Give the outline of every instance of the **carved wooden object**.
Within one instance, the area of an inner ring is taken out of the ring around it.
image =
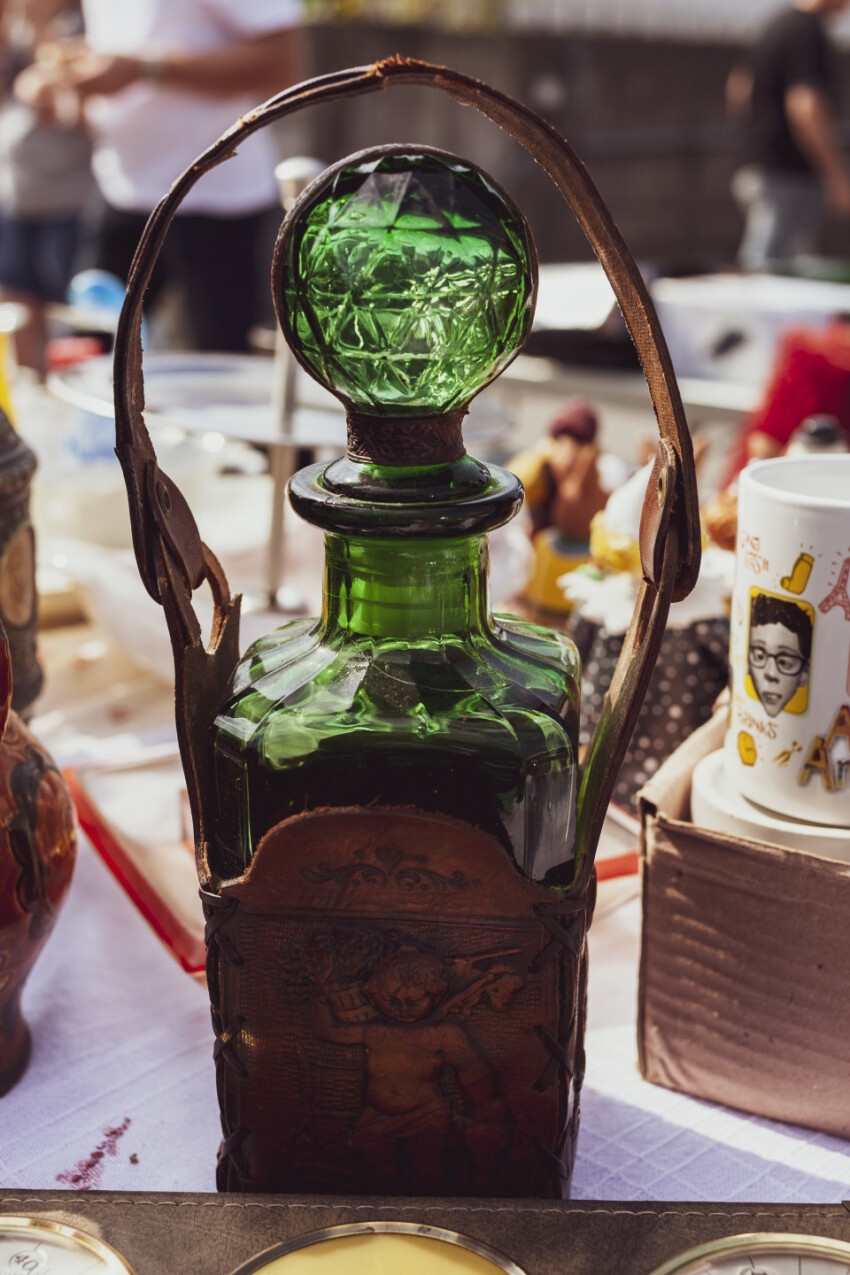
[[[50,932],[70,884],[76,853],[76,837],[71,796],[46,751],[9,707],[11,696],[11,664],[5,634],[0,626],[0,837],[0,1096],[9,1090],[21,1076],[30,1057],[31,1039],[20,1005],[25,981]]]

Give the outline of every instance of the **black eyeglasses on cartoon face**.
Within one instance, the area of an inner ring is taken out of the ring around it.
[[[784,675],[793,677],[799,674],[807,662],[803,656],[786,651],[774,652],[759,644],[752,644],[749,648],[749,661],[754,669],[764,669],[770,660],[774,661],[778,672]]]

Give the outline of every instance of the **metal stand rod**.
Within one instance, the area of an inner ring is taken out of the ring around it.
[[[279,329],[275,335],[275,363],[272,397],[275,418],[279,426],[281,441],[270,444],[268,457],[269,471],[272,481],[272,506],[266,572],[268,604],[271,609],[299,612],[305,609],[304,599],[295,591],[282,586],[284,551],[284,515],[286,486],[294,471],[296,448],[293,438],[293,426],[296,403],[296,385],[297,363]],[[282,206],[287,213],[300,194],[325,167],[319,160],[306,157],[295,157],[279,164],[275,170]]]

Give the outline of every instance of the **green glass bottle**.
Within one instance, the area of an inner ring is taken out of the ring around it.
[[[277,822],[306,808],[376,802],[450,814],[492,832],[530,878],[564,886],[571,878],[577,778],[578,663],[573,645],[564,635],[490,614],[486,532],[511,518],[521,501],[517,480],[463,455],[454,460],[409,466],[344,461],[307,470],[293,481],[292,500],[299,514],[326,529],[323,616],[284,625],[251,647],[236,670],[231,697],[218,717],[215,747],[228,820],[218,849],[230,875],[247,866],[262,835]],[[477,170],[433,153],[401,151],[347,161],[308,193],[277,256],[279,311],[285,332],[302,362],[362,418],[372,412],[393,431],[393,417],[440,417],[464,404],[509,361],[530,329],[537,269],[532,242],[522,215]]]
[[[240,662],[215,725],[214,747],[219,807],[210,853],[215,876],[258,883],[265,872],[291,873],[277,892],[287,917],[267,932],[281,952],[269,978],[281,997],[267,1031],[283,1018],[294,1059],[288,1099],[276,1099],[277,1132],[263,1149],[253,1133],[249,1167],[227,1169],[224,1185],[249,1181],[251,1189],[514,1195],[563,1193],[570,1157],[561,1146],[574,1099],[568,1075],[554,1076],[543,1038],[564,1039],[557,966],[548,959],[551,937],[540,925],[571,881],[578,772],[579,667],[575,648],[564,635],[490,613],[487,534],[517,513],[523,495],[517,478],[466,454],[460,424],[470,398],[510,362],[530,329],[536,290],[536,255],[525,219],[493,182],[466,162],[425,149],[383,148],[344,160],[310,186],[282,225],[273,270],[276,306],[285,335],[302,364],[346,403],[349,431],[347,457],[301,471],[289,486],[295,512],[325,531],[324,605],[320,619],[291,621],[252,646]],[[252,994],[252,1042],[263,1035]],[[471,901],[468,921],[446,921]],[[286,1101],[309,1116],[280,1116]],[[250,1047],[239,1053],[250,1076]],[[290,855],[292,870],[271,863]]]

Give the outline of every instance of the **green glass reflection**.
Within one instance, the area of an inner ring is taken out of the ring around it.
[[[362,156],[331,172],[297,210],[282,258],[278,289],[279,313],[287,339],[311,372],[348,404],[365,415],[402,416],[440,414],[462,406],[505,367],[530,331],[536,288],[536,256],[525,218],[491,180],[459,159],[424,150]]]

